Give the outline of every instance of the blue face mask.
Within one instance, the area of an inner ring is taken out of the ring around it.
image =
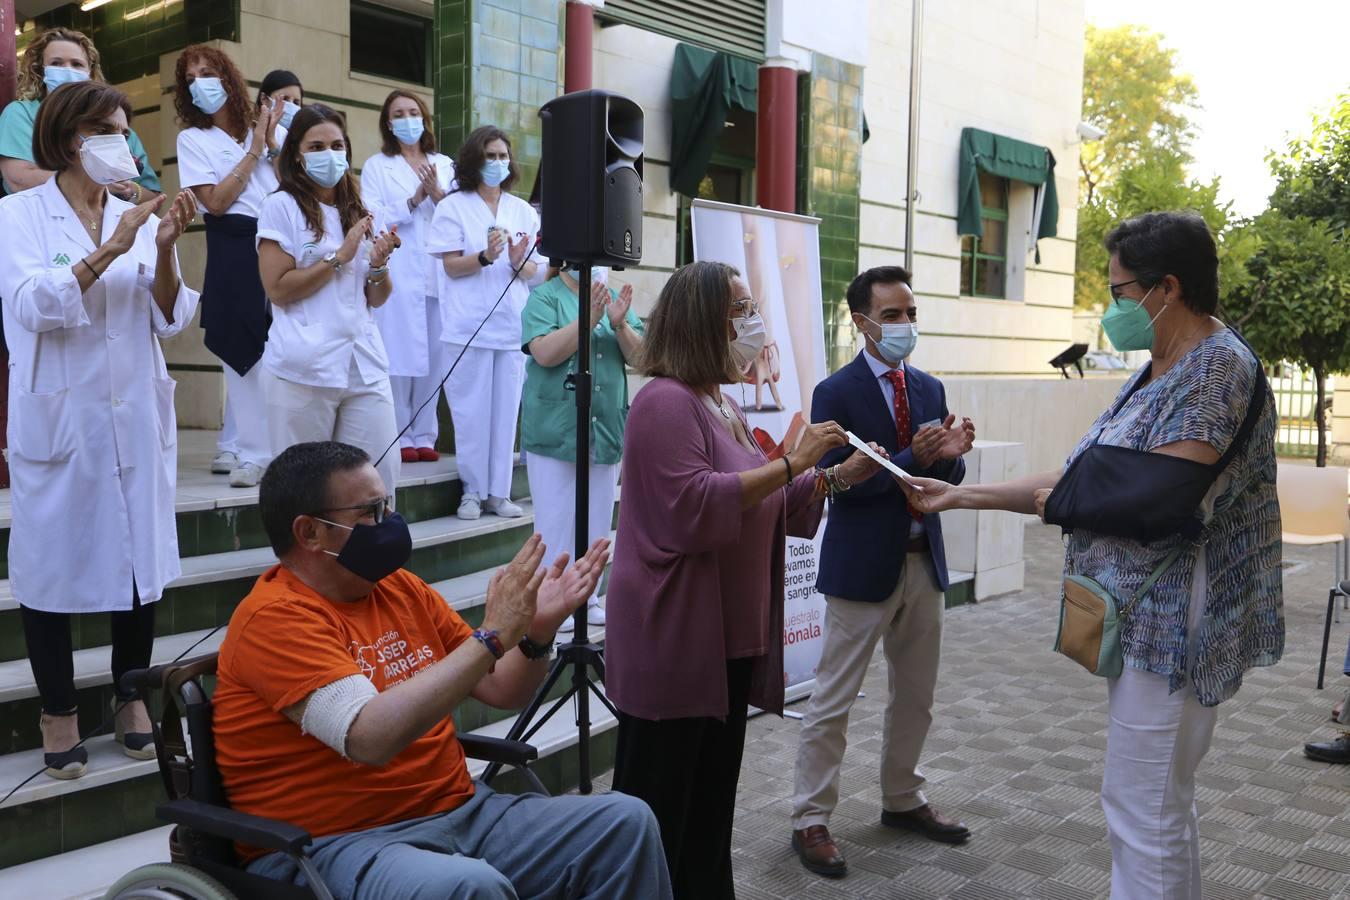
[[[1116,350],[1122,352],[1151,349],[1155,336],[1153,323],[1167,309],[1165,304],[1157,315],[1150,318],[1143,304],[1152,288],[1138,302],[1127,298],[1113,298],[1100,323],[1108,339]]]
[[[226,102],[228,95],[221,82],[221,78],[213,77],[198,77],[189,84],[189,93],[195,106],[207,115],[212,115],[220,109]]]
[[[43,81],[49,93],[64,84],[85,81],[89,79],[89,74],[86,70],[56,66],[44,66],[43,73]]]
[[[303,155],[306,173],[318,184],[325,188],[332,188],[339,182],[348,169],[348,163],[345,151],[341,150],[304,151]]]
[[[294,117],[299,110],[300,106],[288,100],[283,101],[283,111],[277,123],[283,128],[289,130]]]
[[[510,164],[509,160],[488,160],[480,170],[480,176],[483,183],[490,187],[497,187],[510,175]]]
[[[403,144],[412,145],[419,141],[424,132],[423,118],[419,117],[407,117],[391,120],[391,130],[395,137]]]
[[[863,318],[881,329],[881,339],[873,339],[879,352],[887,362],[897,365],[913,353],[917,343],[918,333],[917,324],[907,323],[879,324],[864,316]]]

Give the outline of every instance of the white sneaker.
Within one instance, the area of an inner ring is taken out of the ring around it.
[[[212,474],[231,474],[240,464],[238,456],[234,451],[226,450],[222,450],[216,454],[212,461],[210,470]]]
[[[229,483],[233,487],[256,487],[263,473],[263,469],[254,463],[249,462],[241,465],[230,473]]]
[[[518,518],[524,516],[524,511],[519,505],[512,503],[509,499],[490,497],[481,505],[485,511],[504,518]]]
[[[606,617],[604,608],[599,605],[598,601],[592,601],[587,610],[587,618],[588,624],[598,626],[604,626],[606,623]]]
[[[559,627],[558,634],[567,633],[571,634],[574,630],[574,619],[569,615]]]
[[[481,504],[478,496],[470,493],[465,493],[457,510],[457,517],[462,520],[476,520],[480,518],[481,514]]]

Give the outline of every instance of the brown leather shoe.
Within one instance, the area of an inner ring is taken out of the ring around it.
[[[841,878],[847,874],[846,862],[825,825],[814,825],[802,830],[794,830],[792,836],[792,846],[805,868],[814,873],[828,877]]]
[[[965,842],[971,835],[970,830],[963,824],[939,813],[928,804],[915,809],[901,812],[883,810],[881,816],[881,824],[889,827],[912,831],[933,840],[946,843],[957,844]]]

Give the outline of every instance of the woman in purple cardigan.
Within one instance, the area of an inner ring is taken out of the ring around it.
[[[742,413],[717,385],[740,381],[764,344],[764,326],[744,280],[728,265],[700,261],[676,271],[668,281],[647,324],[641,371],[654,379],[635,396],[627,423],[622,474],[623,496],[610,586],[606,646],[606,692],[620,711],[614,789],[646,800],[658,817],[676,898],[734,898],[730,850],[735,801],[749,704],[781,714],[785,697],[782,665],[785,537],[815,535],[828,480],[814,468],[824,453],[847,442],[842,428],[833,422],[812,425],[787,458],[769,461],[754,441]],[[867,479],[877,466],[857,452],[828,475],[848,485]]]

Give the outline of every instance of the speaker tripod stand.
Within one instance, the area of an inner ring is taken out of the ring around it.
[[[592,693],[617,719],[617,710],[592,679],[590,673],[603,685],[605,674],[601,649],[588,638],[587,604],[583,604],[573,615],[574,628],[571,640],[558,645],[556,656],[545,679],[506,735],[507,740],[528,741],[570,699],[575,699],[579,773],[578,790],[582,795],[592,792],[590,762],[590,698]],[[589,487],[592,384],[590,340],[593,324],[590,320],[591,262],[582,262],[577,273],[578,337],[577,363],[573,386],[576,402],[575,556],[579,560],[589,548]],[[564,673],[570,676],[570,686],[537,720],[533,721],[548,700],[548,696]],[[502,765],[494,762],[487,767],[483,777],[490,782]]]

